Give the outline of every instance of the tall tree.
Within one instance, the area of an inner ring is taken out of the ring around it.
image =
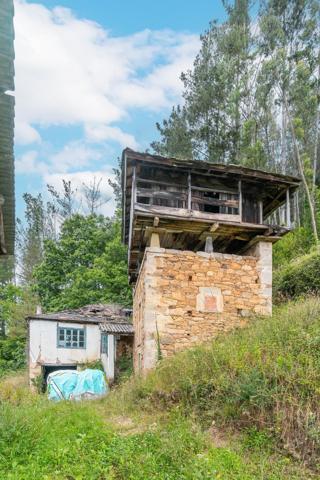
[[[120,241],[120,228],[118,223],[102,216],[92,215],[87,217],[77,214],[64,221],[61,227],[61,232],[58,240],[46,240],[44,247],[44,260],[36,269],[34,275],[36,283],[35,288],[40,297],[42,305],[48,310],[53,310],[79,307],[91,302],[106,301],[121,302],[128,303],[130,295],[127,279],[126,262],[126,250]]]

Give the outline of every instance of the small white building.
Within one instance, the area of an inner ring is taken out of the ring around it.
[[[100,305],[90,305],[76,310],[34,315],[27,318],[29,337],[28,349],[29,365],[29,377],[31,385],[34,378],[42,376],[45,381],[48,374],[59,369],[76,369],[91,362],[101,361],[108,380],[113,381],[115,374],[115,362],[123,355],[132,355],[133,335],[134,331],[131,321],[131,311],[114,305]]]

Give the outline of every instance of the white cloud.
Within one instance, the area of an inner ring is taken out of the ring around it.
[[[89,165],[102,158],[102,153],[96,149],[88,147],[86,144],[81,141],[73,141],[75,142],[70,142],[64,146],[62,150],[59,152],[50,156],[49,159],[51,165],[51,169],[55,171],[62,172],[67,172],[71,170],[78,169],[78,170]]]
[[[24,153],[16,159],[15,166],[17,174],[34,174],[43,175],[48,172],[48,166],[46,163],[39,161],[39,152],[35,150],[29,150]]]
[[[85,129],[87,138],[90,141],[94,141],[98,142],[108,140],[113,140],[119,143],[123,147],[128,147],[134,149],[138,149],[138,144],[133,135],[123,132],[119,127],[113,127],[101,124],[91,125],[93,124],[88,124]]]
[[[107,152],[108,151],[88,146],[83,140],[68,142],[61,150],[56,153],[48,153],[45,148],[37,150],[28,150],[19,157],[17,158],[16,165],[17,173],[24,173],[28,174],[32,173],[36,173],[40,175],[47,174],[52,174],[56,172],[60,174],[64,174],[67,172],[81,170],[89,166],[102,159]]]
[[[181,92],[180,73],[190,67],[199,46],[198,36],[169,31],[155,31],[145,30],[129,36],[115,37],[96,23],[83,19],[76,18],[69,9],[58,7],[51,10],[40,4],[27,3],[23,0],[15,0],[16,98],[17,140],[23,143],[39,142],[40,137],[34,127],[38,125],[44,126],[55,125],[82,125],[92,136],[96,135],[96,141],[108,139],[117,140],[122,146],[124,141],[128,141],[132,146],[137,141],[114,124],[127,116],[130,108],[138,108],[149,110],[159,110],[170,105],[179,98]],[[111,125],[113,130],[107,129]],[[95,134],[92,126],[95,125]]]
[[[44,182],[55,187],[58,192],[62,192],[62,180],[71,181],[73,189],[76,190],[76,198],[83,209],[87,207],[83,204],[83,184],[89,186],[95,181],[96,183],[100,181],[99,186],[102,195],[102,199],[106,202],[99,208],[99,212],[107,216],[111,216],[114,214],[115,206],[115,201],[112,188],[109,184],[109,179],[114,181],[114,176],[109,170],[93,171],[87,170],[89,171],[78,172],[66,174],[48,174],[44,176]]]
[[[24,146],[23,154],[18,157],[16,163],[17,174],[32,174],[42,177],[43,185],[52,184],[59,190],[62,186],[62,179],[70,180],[80,190],[83,183],[89,183],[103,177],[102,192],[112,199],[102,207],[102,214],[111,215],[114,210],[114,198],[107,180],[113,177],[109,158],[115,159],[116,155],[112,146],[115,141],[121,147],[139,148],[139,141],[121,126],[121,121],[125,119],[127,124],[133,111],[150,112],[159,112],[159,120],[165,114],[164,110],[180,100],[182,85],[179,79],[181,72],[190,69],[199,46],[198,36],[166,30],[160,31],[145,30],[126,36],[114,36],[97,23],[76,17],[69,9],[58,7],[52,9],[24,0],[15,0],[15,41],[16,125],[15,136],[17,144]],[[79,127],[83,128],[83,137],[75,141],[69,141],[56,153],[52,144],[41,139],[47,137],[42,129],[49,127]]]
[[[15,138],[16,142],[20,145],[27,145],[31,143],[40,143],[41,139],[39,132],[33,127],[29,124],[25,122],[17,121],[15,127]]]

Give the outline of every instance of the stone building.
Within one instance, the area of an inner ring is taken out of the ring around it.
[[[135,333],[134,346],[134,366],[136,371],[150,369],[155,365],[159,356],[167,356],[194,344],[206,341],[220,332],[244,325],[250,316],[257,314],[270,315],[272,311],[272,245],[294,226],[295,194],[300,182],[298,178],[259,171],[235,165],[219,165],[196,161],[185,161],[140,153],[125,149],[122,158],[123,222],[123,240],[128,246],[128,258],[129,280],[134,286],[133,319]],[[281,225],[277,225],[275,220],[281,218]]]

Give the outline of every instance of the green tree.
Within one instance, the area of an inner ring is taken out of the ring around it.
[[[36,282],[36,290],[40,297],[42,304],[48,311],[79,307],[89,303],[102,301],[126,304],[130,303],[130,291],[127,279],[126,250],[120,241],[120,227],[118,222],[96,215],[85,216],[77,214],[72,216],[63,223],[59,239],[46,241],[44,245],[44,260],[36,269],[34,275]]]
[[[0,318],[1,332],[2,336],[17,337],[22,338],[26,336],[26,322],[25,320],[27,316],[35,313],[37,300],[36,296],[32,293],[30,289],[25,287],[15,285],[10,283],[0,286]]]

